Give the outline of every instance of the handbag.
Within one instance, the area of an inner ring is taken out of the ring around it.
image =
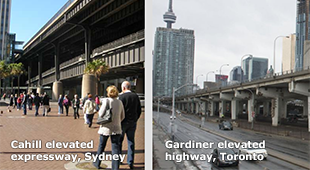
[[[107,99],[105,113],[100,117],[99,115],[96,123],[97,124],[101,125],[106,124],[112,122],[112,109],[109,103],[109,99]]]
[[[47,110],[47,113],[51,112],[51,107],[50,106]]]

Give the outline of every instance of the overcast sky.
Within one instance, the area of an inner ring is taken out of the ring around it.
[[[177,18],[176,22],[172,27],[177,29],[181,28],[192,29],[195,31],[195,60],[194,83],[196,83],[196,76],[204,74],[198,77],[198,83],[201,87],[206,78],[206,74],[211,71],[219,70],[224,63],[230,65],[222,67],[222,74],[229,74],[233,67],[241,65],[241,57],[247,54],[251,54],[256,57],[260,57],[269,58],[269,66],[273,61],[273,57],[274,41],[277,36],[284,35],[289,35],[296,32],[296,0],[173,0],[173,10]],[[167,11],[169,0],[153,0],[153,39],[155,33],[156,27],[166,27],[166,23],[163,20],[163,14]],[[280,72],[281,68],[282,54],[282,40],[280,37],[276,42],[276,72]],[[210,73],[208,80],[214,81],[214,74]]]

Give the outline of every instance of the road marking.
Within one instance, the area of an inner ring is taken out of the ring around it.
[[[8,116],[8,118],[25,118],[25,116]]]

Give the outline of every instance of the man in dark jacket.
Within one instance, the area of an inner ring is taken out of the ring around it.
[[[24,115],[27,115],[27,100],[28,102],[29,95],[24,92],[23,95],[22,103],[21,104],[23,107]]]
[[[40,106],[41,100],[41,98],[40,98],[38,93],[37,92],[35,97],[34,97],[35,111],[35,116],[39,115],[38,114],[38,111]]]
[[[135,141],[135,138],[134,140],[137,122],[141,114],[141,106],[140,101],[138,95],[130,91],[131,87],[130,83],[128,81],[124,81],[122,84],[122,93],[119,97],[119,100],[121,100],[123,104],[125,112],[125,117],[121,124],[122,126],[122,134],[120,140],[120,153],[122,153],[122,144],[124,137],[125,133],[126,134],[128,143],[127,160],[128,166],[129,164],[130,169],[134,168],[133,164],[134,164]]]
[[[43,110],[43,116],[46,116],[44,115],[48,116],[48,110],[50,109],[49,100],[49,96],[45,93],[44,92],[44,96],[42,100]]]

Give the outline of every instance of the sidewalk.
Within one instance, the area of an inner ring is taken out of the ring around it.
[[[34,110],[28,111],[26,116],[22,116],[23,112],[22,110],[17,111],[16,109],[12,109],[12,112],[8,113],[6,106],[2,106],[4,102],[0,101],[0,108],[4,113],[0,115],[0,170],[20,169],[27,170],[45,169],[64,170],[64,166],[71,162],[66,160],[58,161],[29,161],[25,163],[22,161],[11,161],[11,154],[75,154],[83,160],[86,152],[96,153],[99,142],[98,125],[94,123],[92,128],[88,128],[84,123],[83,115],[80,115],[80,119],[74,119],[73,114],[73,110],[71,107],[69,111],[69,116],[61,115],[57,114],[57,103],[51,103],[51,113],[49,113],[47,118],[42,116],[42,109],[40,109],[38,118],[34,116]],[[135,169],[144,169],[144,114],[143,112],[138,122],[135,141],[136,150],[135,159]],[[45,147],[45,143],[53,140],[60,142],[74,142],[77,140],[80,142],[89,142],[93,139],[93,148],[89,149],[48,149]],[[13,149],[10,142],[14,140],[23,141],[42,140],[42,149]],[[111,143],[109,138],[105,151],[111,154]],[[127,154],[127,143],[126,136],[123,145],[124,150],[122,154]],[[126,162],[127,158],[125,156],[124,164],[120,166],[120,169],[129,169]],[[98,117],[95,115],[94,120]]]

